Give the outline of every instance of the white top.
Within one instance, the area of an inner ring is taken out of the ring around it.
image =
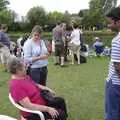
[[[78,29],[74,29],[71,34],[71,39],[70,43],[73,43],[77,45],[80,45],[80,30]]]

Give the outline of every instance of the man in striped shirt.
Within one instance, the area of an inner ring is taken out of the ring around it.
[[[113,9],[105,16],[107,16],[108,26],[110,29],[118,33],[114,38],[113,37],[112,43],[111,58],[109,67],[109,71],[106,83],[106,87],[105,102],[105,120],[120,120],[120,31],[119,33],[120,29],[120,8],[118,7]]]

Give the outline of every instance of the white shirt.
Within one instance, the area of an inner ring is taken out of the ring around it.
[[[80,30],[78,29],[74,29],[71,34],[71,39],[70,43],[73,43],[77,45],[80,45]]]

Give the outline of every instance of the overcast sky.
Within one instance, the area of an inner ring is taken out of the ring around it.
[[[13,10],[18,14],[22,16],[25,16],[29,10],[31,8],[35,6],[42,6],[47,12],[54,11],[65,12],[63,11],[68,10],[68,12],[73,13],[78,13],[80,9],[85,9],[89,7],[89,1],[91,0],[9,0],[10,2],[9,8]],[[118,0],[118,4],[120,4],[120,0]]]

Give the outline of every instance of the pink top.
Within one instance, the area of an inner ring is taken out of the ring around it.
[[[10,82],[10,91],[11,95],[16,102],[18,102],[26,97],[28,97],[31,102],[37,104],[42,105],[46,105],[45,101],[44,100],[40,94],[40,90],[41,91],[31,79],[28,75],[26,78],[22,79],[12,79]],[[30,113],[22,112],[21,110],[21,115],[24,117],[30,116]]]

